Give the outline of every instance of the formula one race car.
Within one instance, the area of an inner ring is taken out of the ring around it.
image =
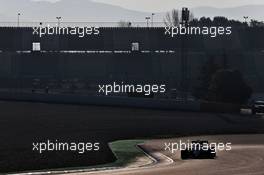
[[[184,159],[214,159],[216,156],[216,152],[215,147],[210,147],[210,145],[208,141],[202,141],[198,140],[196,141],[192,141],[191,145],[189,145],[189,147],[183,150],[181,150],[181,158]]]
[[[264,101],[254,101],[252,105],[252,114],[264,113]]]

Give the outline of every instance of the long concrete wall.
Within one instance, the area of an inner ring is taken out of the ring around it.
[[[36,78],[43,79],[55,79],[59,80],[68,79],[81,79],[96,83],[119,81],[122,81],[134,83],[144,83],[149,82],[164,83],[176,88],[180,85],[181,77],[181,56],[180,52],[170,53],[138,53],[124,54],[110,53],[106,54],[78,53],[26,53],[4,52],[0,54],[0,78],[5,79],[32,79]],[[188,78],[190,87],[194,86],[198,81],[201,69],[206,59],[214,59],[219,64],[223,64],[224,59],[226,60],[226,64],[231,68],[235,68],[241,71],[246,79],[254,89],[259,90],[263,89],[264,71],[264,52],[244,52],[246,53],[235,52],[224,54],[213,54],[201,52],[190,52],[187,54],[188,62]]]

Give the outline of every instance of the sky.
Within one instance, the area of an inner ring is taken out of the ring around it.
[[[121,20],[138,22],[141,21],[145,22],[145,18],[155,12],[155,21],[162,22],[166,12],[170,11],[174,8],[180,9],[182,7],[192,8],[191,10],[197,19],[203,16],[214,18],[216,16],[224,16],[230,19],[244,20],[243,16],[249,16],[250,19],[256,19],[264,22],[264,0],[0,0],[0,21],[5,22],[16,21],[18,12],[22,14],[20,17],[21,21],[26,21],[30,22],[35,21],[56,21],[55,16],[63,16],[63,21],[71,21],[110,22],[116,22]],[[44,1],[41,3],[33,3],[36,1]],[[236,8],[225,8],[227,7],[238,7]],[[48,2],[54,2],[52,3],[46,3]],[[107,4],[100,4],[105,3]],[[252,5],[254,6],[247,6]],[[203,8],[196,8],[201,7]],[[216,7],[218,8],[211,8]]]
[[[124,8],[140,11],[155,12],[162,12],[170,10],[172,6],[173,7],[177,6],[181,7],[185,6],[191,8],[205,6],[216,7],[221,8],[232,7],[248,5],[264,4],[264,0],[92,0],[92,1],[105,3],[108,4],[120,6]],[[61,1],[59,0],[34,0],[37,1],[48,1],[52,2]]]

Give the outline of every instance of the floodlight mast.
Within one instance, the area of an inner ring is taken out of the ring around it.
[[[59,28],[60,26],[60,25],[62,17],[58,16],[60,17],[56,17],[56,18],[58,21],[57,25],[58,25]]]
[[[154,17],[155,13],[152,13],[151,15],[151,19],[152,27],[154,27]]]
[[[152,19],[148,16],[146,17],[145,18],[147,23],[147,27],[149,27],[149,20]]]
[[[17,15],[17,27],[20,27],[20,18],[21,14],[20,11]]]
[[[250,16],[244,16],[243,18],[245,19],[245,23],[247,23],[247,21],[249,17]]]
[[[188,98],[188,91],[189,87],[188,82],[188,62],[187,49],[185,41],[187,37],[185,36],[187,35],[182,35],[180,36],[181,40],[181,86],[182,100],[185,104],[187,102]],[[188,27],[189,21],[190,12],[188,8],[184,7],[183,9],[182,7],[182,18],[181,25],[185,27]]]

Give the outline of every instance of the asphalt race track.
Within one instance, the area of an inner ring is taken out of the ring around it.
[[[0,146],[0,173],[15,172],[30,172],[36,170],[63,169],[67,167],[70,169],[76,169],[73,167],[86,167],[101,164],[109,163],[114,161],[112,152],[108,147],[107,143],[118,140],[144,139],[155,138],[160,139],[194,135],[206,135],[247,134],[264,134],[264,119],[260,116],[232,114],[221,114],[188,112],[169,110],[157,110],[130,108],[95,106],[61,105],[57,104],[28,103],[18,102],[0,102],[0,109],[1,113],[0,122],[0,137],[3,141]],[[138,174],[150,171],[150,174],[159,174],[160,170],[165,171],[163,174],[169,173],[171,168],[177,172],[186,171],[196,173],[204,170],[199,167],[212,165],[214,170],[225,166],[230,167],[235,166],[236,172],[240,174],[247,171],[241,171],[232,162],[234,155],[240,156],[241,160],[235,162],[245,169],[248,159],[250,163],[255,162],[254,166],[257,166],[260,158],[263,157],[263,149],[259,151],[259,145],[263,147],[264,137],[260,135],[246,137],[241,137],[236,141],[237,137],[230,139],[234,144],[234,151],[226,153],[222,151],[216,161],[212,160],[192,161],[194,160],[182,161],[177,159],[176,155],[172,155],[162,152],[162,141],[151,141],[146,143],[146,148],[149,153],[153,154],[153,148],[157,152],[166,155],[174,160],[173,164],[161,157],[162,162],[149,169],[140,169]],[[65,152],[40,154],[32,151],[32,142],[45,142],[47,139],[52,140],[57,139],[61,141],[65,141],[98,142],[102,143],[102,149],[98,152],[88,152],[87,154],[81,155],[70,152]],[[257,145],[254,149],[245,147],[245,144]],[[229,140],[229,137],[224,137],[223,140]],[[130,173],[127,170],[119,173]],[[97,172],[98,173],[104,174],[107,172]]]
[[[119,170],[113,170],[97,172],[83,173],[76,173],[70,175],[83,175],[87,174],[126,175],[173,175],[177,174],[184,175],[225,175],[229,174],[236,175],[264,175],[264,135],[258,134],[260,135],[227,135],[211,136],[193,137],[179,138],[182,140],[207,139],[211,142],[223,142],[221,143],[232,142],[232,151],[225,151],[217,152],[217,158],[212,160],[211,159],[181,160],[179,152],[175,154],[171,154],[165,151],[163,146],[165,142],[176,142],[180,139],[156,140],[149,141],[144,144],[144,148],[148,151],[150,155],[154,155],[154,157],[158,155],[164,155],[158,157],[159,161],[153,165],[146,167],[136,168],[132,169],[126,168]]]

